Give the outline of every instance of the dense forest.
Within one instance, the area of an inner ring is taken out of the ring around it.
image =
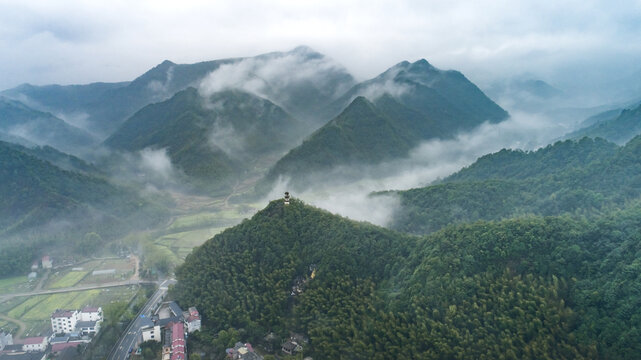
[[[106,240],[122,235],[135,228],[141,228],[154,225],[165,219],[168,213],[164,207],[141,197],[135,190],[113,184],[100,175],[96,169],[77,158],[59,152],[49,147],[28,149],[18,145],[0,142],[0,161],[3,165],[0,169],[0,234],[9,243],[14,236],[24,245],[37,240],[42,246],[45,241],[56,240],[68,243],[70,237],[84,239],[85,234],[95,232]],[[70,170],[64,170],[52,163],[58,163]],[[30,233],[40,233],[32,240]]]
[[[418,238],[338,217],[295,200],[289,206],[275,200],[251,219],[218,235],[197,249],[177,271],[178,283],[172,293],[184,304],[195,304],[204,316],[205,333],[198,336],[202,343],[221,349],[228,342],[241,339],[265,345],[264,335],[272,332],[285,339],[290,332],[301,332],[310,337],[305,353],[320,358],[371,359],[405,358],[442,359],[514,359],[635,358],[641,349],[636,340],[641,323],[638,255],[641,250],[641,205],[637,204],[588,220],[566,216],[546,217],[529,216],[498,222],[481,222],[447,227],[429,236]],[[303,290],[292,296],[292,286]]]
[[[470,222],[478,220],[496,220],[531,214],[547,216],[551,215],[570,214],[581,216],[597,216],[614,209],[620,208],[630,201],[637,199],[641,193],[641,137],[636,137],[624,146],[619,147],[602,139],[584,138],[578,141],[566,140],[535,151],[505,150],[479,158],[475,163],[431,186],[398,192],[402,208],[396,213],[391,227],[397,230],[420,234],[433,232],[449,224]]]

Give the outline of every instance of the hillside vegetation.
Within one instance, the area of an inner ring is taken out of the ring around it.
[[[178,283],[172,292],[184,304],[195,304],[204,316],[206,333],[198,336],[202,341],[216,335],[225,339],[243,338],[261,345],[267,333],[274,332],[283,339],[292,331],[306,333],[310,340],[304,353],[319,358],[354,359],[410,358],[415,359],[519,359],[634,358],[640,349],[635,337],[641,321],[636,283],[641,275],[635,255],[640,251],[641,208],[637,206],[601,217],[591,222],[563,217],[528,217],[500,222],[484,222],[450,227],[424,238],[411,237],[366,224],[350,221],[294,200],[289,206],[275,200],[251,219],[214,237],[195,251],[177,271]],[[292,286],[299,284],[303,292],[292,296]],[[211,345],[225,347],[217,340],[209,340]]]
[[[397,192],[400,198],[401,208],[396,214],[391,226],[395,229],[420,234],[433,232],[449,224],[471,222],[478,220],[499,220],[528,214],[549,215],[572,214],[586,216],[594,216],[624,206],[627,202],[636,200],[641,194],[641,137],[636,137],[623,147],[619,147],[602,139],[585,138],[579,141],[570,140],[559,142],[536,151],[505,150],[479,158],[475,163],[448,177],[436,185]]]

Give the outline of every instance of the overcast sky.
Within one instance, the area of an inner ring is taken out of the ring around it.
[[[459,69],[474,81],[485,83],[494,78],[527,74],[562,85],[575,81],[623,77],[641,69],[641,1],[484,0],[470,1],[399,1],[332,1],[279,0],[259,1],[142,1],[0,0],[0,90],[26,82],[36,84],[58,83],[62,84],[130,80],[167,58],[180,64],[228,57],[251,56],[266,52],[290,49],[303,43],[344,64],[358,79],[372,77],[399,61],[425,58],[440,69]]]

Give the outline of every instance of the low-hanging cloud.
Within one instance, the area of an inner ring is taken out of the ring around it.
[[[159,149],[146,148],[140,151],[140,167],[150,175],[157,177],[164,181],[167,181],[171,179],[175,176],[175,171],[165,148]]]
[[[281,196],[284,191],[291,191],[292,195],[329,211],[349,217],[356,220],[365,220],[381,226],[388,225],[399,205],[399,199],[392,193],[380,196],[371,196],[372,192],[391,190],[402,190],[426,186],[435,181],[449,175],[474,162],[478,157],[501,150],[503,148],[533,150],[549,143],[568,130],[567,126],[540,115],[533,115],[525,113],[514,113],[509,119],[497,124],[485,123],[472,131],[461,133],[452,139],[437,139],[425,141],[413,149],[406,158],[374,165],[364,165],[354,164],[336,167],[332,171],[305,177],[311,180],[304,189],[297,189],[289,184],[291,179],[280,177],[267,198],[271,199]]]
[[[330,70],[344,71],[343,66],[330,59],[313,54],[311,49],[300,47],[293,51],[285,53],[274,53],[252,58],[248,58],[237,62],[222,65],[203,79],[199,87],[200,94],[206,98],[217,92],[235,89],[245,91],[270,100],[280,105],[288,103],[290,88],[302,83],[312,83],[319,89],[327,89],[332,92],[324,95],[331,96],[337,96],[348,89],[335,89],[331,86],[327,86],[331,80],[323,75]]]

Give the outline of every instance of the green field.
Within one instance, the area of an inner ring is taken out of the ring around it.
[[[4,278],[0,279],[0,293],[10,293],[20,291],[28,291],[37,281],[37,280],[32,283],[29,282],[26,275],[14,276],[16,277]]]
[[[85,277],[89,272],[87,271],[71,271],[62,277],[58,279],[50,285],[50,288],[60,288],[71,287],[75,285]]]
[[[47,297],[47,295],[38,295],[29,298],[25,301],[21,303],[8,312],[7,315],[12,318],[19,319],[26,313],[37,305]]]

